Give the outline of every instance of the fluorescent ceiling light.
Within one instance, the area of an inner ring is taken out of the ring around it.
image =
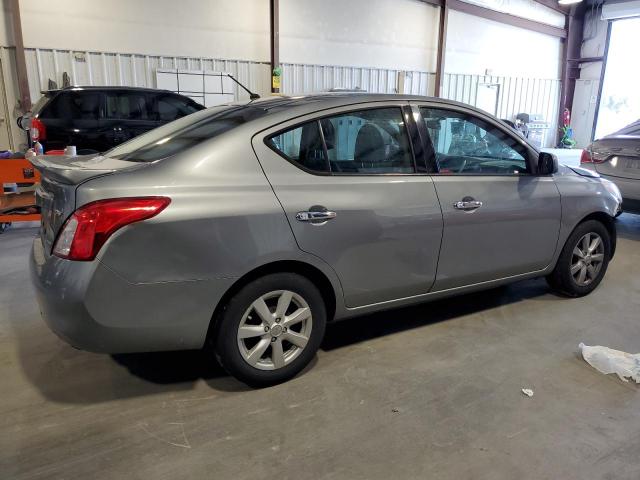
[[[583,0],[558,0],[558,3],[561,5],[569,5],[579,3]]]

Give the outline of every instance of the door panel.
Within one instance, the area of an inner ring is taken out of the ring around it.
[[[432,177],[442,206],[444,230],[437,277],[433,290],[442,290],[527,273],[545,268],[551,261],[557,245],[561,216],[560,196],[553,178],[533,176],[442,176]],[[483,203],[478,209],[466,211],[454,208],[454,203],[460,201],[466,197],[470,197]]]
[[[432,176],[442,208],[444,226],[442,243],[434,291],[469,285],[537,271],[549,265],[555,252],[560,229],[561,215],[560,195],[553,178],[532,175],[532,161],[538,155],[513,133],[490,117],[461,107],[438,105],[420,105],[419,121],[423,122],[428,150],[434,152],[434,163],[439,173]]]
[[[329,145],[329,161],[323,162],[322,145],[310,138],[315,117],[308,116],[254,136],[253,146],[267,177],[284,209],[299,248],[321,258],[335,270],[341,282],[347,307],[355,307],[427,293],[434,282],[442,232],[442,215],[433,182],[429,176],[412,174],[345,174],[344,171],[383,170],[397,171],[405,161],[397,152],[398,144],[389,145],[389,139],[373,131],[365,115],[363,123],[351,119],[321,120],[325,138],[333,127],[335,137],[325,142]],[[349,142],[356,155],[344,156],[340,146],[340,121],[358,128],[356,136]],[[323,207],[336,216],[320,224],[302,219],[297,213],[321,210]],[[387,142],[385,147],[390,163],[373,157],[371,150],[377,142]],[[332,163],[342,173],[321,175],[310,173]],[[285,129],[291,129],[268,146],[265,139]],[[305,142],[305,148],[292,148],[292,142]],[[349,112],[344,107],[329,116]],[[276,152],[278,148],[287,158]]]

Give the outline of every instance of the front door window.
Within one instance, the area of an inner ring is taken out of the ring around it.
[[[439,173],[452,175],[459,174],[467,175],[471,174],[488,175],[517,175],[529,173],[525,148],[513,138],[498,128],[478,118],[462,112],[425,107],[420,110],[434,148],[436,159],[439,169]]]

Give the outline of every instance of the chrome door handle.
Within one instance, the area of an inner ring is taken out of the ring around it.
[[[484,204],[480,201],[473,200],[471,201],[466,201],[462,200],[464,201],[458,201],[453,203],[453,207],[456,209],[463,210],[467,211],[474,210],[481,207]]]
[[[302,222],[323,223],[329,220],[333,219],[337,216],[336,212],[326,210],[324,211],[301,211],[296,214],[296,219]]]

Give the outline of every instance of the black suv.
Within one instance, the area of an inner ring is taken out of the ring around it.
[[[74,87],[48,91],[33,107],[30,136],[32,141],[39,140],[46,150],[64,149],[67,145],[75,145],[78,150],[103,152],[138,135],[162,125],[205,108],[188,97],[164,90],[128,87]]]

